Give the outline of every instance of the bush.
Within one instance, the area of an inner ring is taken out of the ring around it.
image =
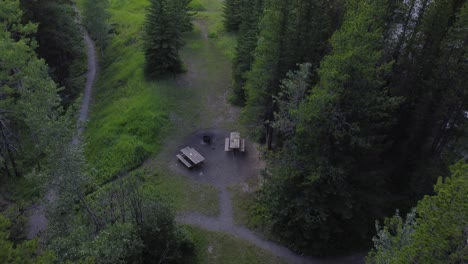
[[[194,252],[194,246],[191,240],[179,226],[178,226],[172,213],[167,207],[162,205],[159,203],[153,203],[146,206],[143,211],[145,212],[144,222],[140,227],[140,236],[144,244],[143,255],[143,263],[150,263],[159,260],[165,259],[164,263],[190,263]],[[170,252],[166,255],[163,255],[165,251]]]
[[[205,11],[206,9],[204,5],[198,0],[193,0],[188,6],[191,10],[198,11]]]

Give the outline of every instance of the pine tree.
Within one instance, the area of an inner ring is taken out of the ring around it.
[[[231,102],[237,105],[244,105],[246,100],[244,86],[247,78],[246,74],[251,68],[254,58],[254,52],[257,46],[259,29],[258,25],[263,13],[263,0],[253,0],[251,1],[246,1],[241,11],[241,21],[235,56],[233,63],[233,93],[230,99]]]
[[[24,11],[24,20],[39,24],[35,36],[35,38],[39,44],[36,50],[38,57],[45,59],[50,69],[50,75],[56,83],[63,88],[60,93],[64,104],[68,106],[80,95],[84,84],[84,73],[87,67],[85,49],[81,31],[76,21],[77,14],[70,0],[49,0],[35,1],[21,0],[21,6]]]
[[[460,71],[466,71],[466,62],[460,59],[466,56],[466,26],[461,26],[460,21],[467,21],[464,14],[466,7],[466,1],[449,0],[445,1],[410,1],[402,3],[404,14],[397,18],[393,25],[393,33],[386,38],[390,48],[388,56],[395,60],[391,76],[389,80],[391,93],[398,96],[402,96],[406,99],[396,117],[397,123],[392,133],[394,143],[387,156],[387,160],[392,160],[388,169],[392,175],[390,181],[395,189],[405,194],[409,194],[416,199],[431,191],[433,183],[438,175],[444,175],[448,173],[447,166],[454,161],[440,158],[449,153],[455,143],[464,132],[466,120],[463,116],[468,102],[466,90],[461,88],[466,79],[466,75],[461,76]]]
[[[281,76],[281,67],[280,62],[283,36],[285,31],[287,12],[288,14],[288,4],[282,0],[270,0],[265,2],[265,11],[259,25],[261,29],[258,43],[254,54],[255,58],[250,71],[246,74],[247,78],[245,88],[247,95],[246,105],[243,112],[243,117],[244,121],[251,129],[253,136],[259,139],[265,134],[268,147],[271,147],[272,142],[273,130],[269,123],[273,119],[275,108],[272,96],[278,93]]]
[[[224,19],[224,25],[227,31],[237,31],[239,28],[242,21],[241,19],[242,15],[243,5],[245,5],[248,3],[244,0],[226,0],[224,3],[223,13]]]
[[[261,198],[261,206],[267,213],[264,217],[272,224],[273,232],[290,243],[298,250],[320,253],[331,250],[337,251],[352,247],[353,239],[369,236],[372,217],[368,211],[376,200],[369,197],[378,197],[382,188],[378,169],[365,165],[373,162],[384,151],[389,128],[392,124],[392,114],[400,103],[400,98],[389,96],[383,77],[389,70],[391,65],[382,60],[383,48],[384,15],[388,12],[386,1],[359,0],[348,4],[344,22],[341,28],[331,38],[332,52],[323,59],[319,72],[319,81],[306,100],[293,115],[296,123],[294,135],[285,145],[278,157],[271,161],[272,175],[266,182]]]
[[[274,130],[269,124],[275,120],[272,113],[278,109],[271,98],[279,92],[280,82],[290,70],[296,70],[296,66],[301,63],[311,63],[312,85],[316,82],[316,70],[322,57],[327,53],[328,49],[327,41],[333,30],[331,20],[332,8],[327,1],[305,1],[301,0],[289,1],[278,0],[265,2],[265,10],[259,26],[260,30],[257,45],[253,57],[247,48],[253,48],[249,44],[250,39],[257,40],[250,34],[240,37],[236,59],[234,65],[234,90],[236,102],[243,102],[242,97],[245,89],[246,101],[246,107],[244,111],[244,119],[250,125],[255,124],[256,137],[266,136],[268,148],[272,146]],[[250,68],[249,73],[243,72]],[[240,44],[248,44],[244,46]]]
[[[191,28],[191,15],[188,9],[189,0],[151,0],[145,20],[145,41],[144,46],[146,62],[145,68],[148,76],[152,78],[161,76],[166,74],[177,73],[183,71],[183,65],[179,55],[179,49],[183,46],[183,42],[181,34]]]
[[[29,36],[37,31],[37,27],[33,24],[21,24],[22,14],[18,1],[2,1],[0,16],[0,27],[7,29],[1,32],[0,46],[8,48],[8,52],[0,52],[0,60],[4,63],[0,67],[0,80],[2,84],[0,90],[2,97],[0,101],[1,110],[0,115],[0,138],[3,161],[3,170],[5,174],[13,173],[17,175],[29,173],[33,168],[36,173],[43,174],[50,172],[48,165],[56,158],[51,158],[63,147],[63,143],[70,140],[73,129],[72,109],[65,111],[62,106],[62,101],[58,94],[59,89],[54,81],[48,76],[49,70],[44,60],[38,59],[34,49],[37,45]],[[6,15],[10,17],[2,17]]]

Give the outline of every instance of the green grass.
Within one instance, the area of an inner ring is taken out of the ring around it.
[[[213,42],[219,50],[221,50],[224,55],[232,61],[234,58],[235,53],[235,49],[237,45],[236,35],[232,33],[226,32],[223,23],[223,19],[219,12],[207,11],[202,12],[197,12],[196,18],[206,21],[208,30],[208,35]]]
[[[144,18],[143,11],[147,1],[121,1],[112,1],[110,11],[112,15],[111,22],[114,26],[117,33],[114,37],[110,46],[106,51],[103,68],[100,72],[100,76],[95,88],[94,101],[90,122],[87,127],[86,136],[87,141],[86,154],[88,161],[92,166],[90,170],[97,184],[101,184],[118,175],[134,168],[141,164],[150,155],[158,151],[169,125],[167,102],[164,96],[160,96],[154,91],[158,89],[157,84],[145,80],[143,73],[144,56],[141,47],[140,27]]]
[[[207,231],[191,226],[185,226],[189,235],[195,243],[196,249],[196,262],[207,264],[213,263],[234,264],[249,264],[253,263],[258,264],[264,263],[273,264],[282,264],[287,262],[256,246],[244,240],[221,233]]]
[[[177,211],[194,211],[211,216],[215,216],[219,214],[218,190],[210,185],[189,180],[185,177],[166,171],[155,171],[146,174],[143,189],[144,196],[151,198],[157,198],[168,204]]]
[[[195,11],[205,11],[206,9],[206,8],[200,0],[193,0],[189,5],[190,8]]]
[[[253,193],[243,191],[241,185],[237,185],[233,186],[230,186],[228,189],[231,195],[232,201],[233,210],[234,218],[234,224],[241,225],[249,227],[253,227],[252,219],[251,221],[250,217],[251,213],[250,212],[251,208],[255,203],[255,194]]]
[[[147,81],[143,75],[144,56],[142,49],[142,29],[147,1],[141,0],[130,1],[122,0],[113,0],[109,10],[112,15],[110,22],[116,33],[104,56],[94,94],[90,119],[86,131],[86,155],[90,172],[96,185],[101,185],[140,166],[147,158],[152,157],[154,161],[149,164],[158,164],[147,172],[144,190],[158,195],[173,205],[176,210],[194,210],[210,215],[218,214],[217,190],[207,185],[194,182],[180,175],[176,175],[165,168],[170,157],[158,155],[163,149],[168,153],[191,131],[208,124],[203,122],[210,119],[200,115],[204,110],[199,101],[207,94],[215,94],[212,83],[221,83],[230,78],[230,65],[225,63],[220,65],[219,59],[225,51],[214,51],[204,43],[197,28],[193,31],[185,34],[187,45],[181,52],[185,61],[192,61],[202,72],[190,89],[179,83],[177,79],[170,79],[158,81]],[[198,2],[209,10],[216,6],[217,1],[203,1]],[[210,23],[208,18],[202,18],[197,16],[197,20],[201,19]],[[200,62],[200,58],[208,58],[206,62]],[[224,69],[223,74],[219,74],[219,69]]]

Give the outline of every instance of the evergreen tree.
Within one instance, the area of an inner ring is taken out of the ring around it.
[[[226,0],[224,3],[223,15],[224,17],[224,25],[227,31],[237,31],[242,21],[241,9],[242,11],[243,9],[243,5],[249,4],[244,0]]]
[[[242,102],[242,89],[246,90],[246,107],[244,111],[244,119],[249,125],[256,124],[255,132],[257,137],[266,135],[266,141],[269,148],[272,146],[274,131],[270,124],[274,121],[273,112],[278,110],[272,99],[279,91],[280,80],[286,77],[287,72],[296,69],[296,65],[302,63],[311,63],[312,85],[316,82],[316,70],[322,57],[327,53],[328,49],[327,41],[333,30],[331,19],[333,12],[332,7],[328,1],[316,1],[312,2],[303,0],[287,1],[278,0],[265,3],[265,10],[261,21],[258,41],[251,66],[246,48],[250,46],[241,46],[241,39],[239,39],[239,46],[234,69],[234,91],[236,95],[236,100]],[[242,73],[247,67],[251,67],[248,73]],[[246,57],[240,59],[241,55]]]
[[[273,130],[269,123],[273,118],[275,109],[272,96],[278,93],[280,77],[281,73],[280,60],[282,44],[282,38],[285,31],[287,12],[288,14],[288,4],[282,0],[270,0],[265,2],[265,9],[264,14],[259,25],[261,29],[257,46],[255,50],[255,59],[250,70],[247,74],[247,81],[245,87],[247,94],[247,101],[243,113],[244,122],[249,126],[254,136],[259,140],[261,136],[266,135],[267,146],[271,147]]]
[[[61,108],[61,100],[57,93],[59,89],[48,74],[48,68],[43,60],[38,59],[34,51],[36,43],[27,36],[35,33],[37,28],[34,24],[21,25],[22,13],[18,1],[2,1],[0,17],[0,26],[6,30],[1,32],[2,36],[0,43],[2,47],[8,47],[8,52],[0,52],[0,59],[3,63],[0,67],[1,99],[0,104],[3,109],[0,116],[1,124],[0,130],[1,134],[3,165],[4,172],[9,175],[12,170],[16,175],[28,173],[30,169],[34,168],[39,172],[42,168],[43,155],[53,153],[54,142],[66,136],[70,136],[70,130],[66,127],[71,127],[72,117]]]
[[[283,52],[281,64],[288,70],[295,69],[297,64],[306,63],[312,63],[311,74],[313,74],[311,83],[315,84],[317,80],[316,75],[316,70],[319,66],[321,59],[328,53],[329,49],[328,41],[334,30],[339,27],[333,28],[332,21],[333,8],[329,6],[334,2],[320,0],[316,1],[300,0],[290,1],[290,13],[287,25],[286,34],[282,51]]]
[[[81,94],[87,68],[85,49],[80,27],[76,22],[76,12],[74,8],[74,2],[69,0],[45,0],[37,1],[21,0],[21,6],[24,11],[24,20],[31,21],[38,24],[38,28],[35,37],[39,45],[35,48],[39,58],[44,58],[50,69],[50,75],[54,81],[64,88],[60,93],[65,105],[71,105],[76,98]]]
[[[275,114],[275,120],[272,125],[280,133],[285,137],[289,138],[293,136],[295,131],[295,127],[297,123],[297,119],[295,117],[295,113],[304,101],[311,82],[311,63],[304,63],[306,64],[301,64],[298,71],[289,72],[286,79],[282,80],[281,85],[281,92],[278,93],[278,96],[274,96],[275,103],[278,105],[278,110]]]
[[[468,259],[468,247],[466,239],[468,238],[468,217],[466,213],[468,209],[468,165],[461,162],[452,167],[452,176],[445,179],[440,178],[435,186],[436,195],[424,197],[413,211],[407,216],[405,221],[398,215],[386,220],[382,228],[377,224],[377,235],[374,239],[374,248],[368,255],[366,262],[378,264],[391,263],[422,263],[426,264],[449,263],[465,263]]]
[[[244,105],[246,98],[244,87],[247,78],[246,74],[251,68],[254,58],[254,52],[257,46],[259,29],[258,25],[263,13],[263,0],[254,0],[245,2],[241,11],[241,21],[237,44],[235,56],[233,62],[233,93],[231,99],[230,97],[231,102],[237,105]]]
[[[392,114],[400,102],[400,98],[389,96],[383,77],[388,73],[391,65],[383,61],[383,46],[384,16],[388,11],[386,1],[375,1],[361,0],[348,3],[347,10],[342,27],[331,37],[332,51],[322,62],[319,72],[320,80],[306,100],[295,113],[296,124],[294,136],[288,141],[277,158],[271,161],[272,175],[263,187],[260,206],[267,212],[265,219],[272,227],[274,232],[296,249],[322,254],[327,251],[349,249],[359,237],[363,238],[370,235],[370,219],[374,218],[372,208],[378,208],[381,204],[374,204],[381,193],[383,181],[378,166],[365,166],[376,162],[385,149],[389,129],[392,125]]]
[[[180,73],[183,69],[183,65],[179,55],[179,50],[182,46],[183,42],[181,34],[185,31],[191,29],[191,15],[189,12],[188,5],[190,1],[186,0],[151,0],[147,15],[145,21],[145,41],[144,46],[146,62],[145,66],[147,75],[152,78],[172,73]]]
[[[413,202],[431,191],[433,183],[438,175],[448,175],[447,166],[453,162],[452,158],[446,159],[458,139],[463,133],[466,122],[464,111],[467,107],[468,101],[466,89],[461,88],[466,81],[466,74],[461,74],[461,71],[466,71],[466,61],[462,60],[466,55],[466,35],[466,1],[409,1],[401,4],[403,13],[393,24],[393,33],[388,36],[386,41],[389,45],[388,56],[395,60],[394,66],[389,80],[391,93],[397,96],[402,96],[406,99],[396,116],[397,124],[392,132],[394,142],[385,159],[390,160],[388,170],[391,174],[390,181],[393,190],[405,196],[413,197]]]

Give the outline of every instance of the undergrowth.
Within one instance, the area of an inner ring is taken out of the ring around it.
[[[98,185],[140,165],[147,157],[158,150],[165,135],[169,124],[167,105],[164,97],[155,93],[156,83],[145,80],[142,69],[144,61],[144,56],[141,50],[141,24],[143,23],[146,1],[132,1],[118,0],[111,2],[110,11],[112,15],[111,22],[115,33],[111,45],[106,51],[99,80],[96,85],[91,120],[88,125],[86,134],[87,138],[86,154],[89,164],[93,164],[89,170]]]

